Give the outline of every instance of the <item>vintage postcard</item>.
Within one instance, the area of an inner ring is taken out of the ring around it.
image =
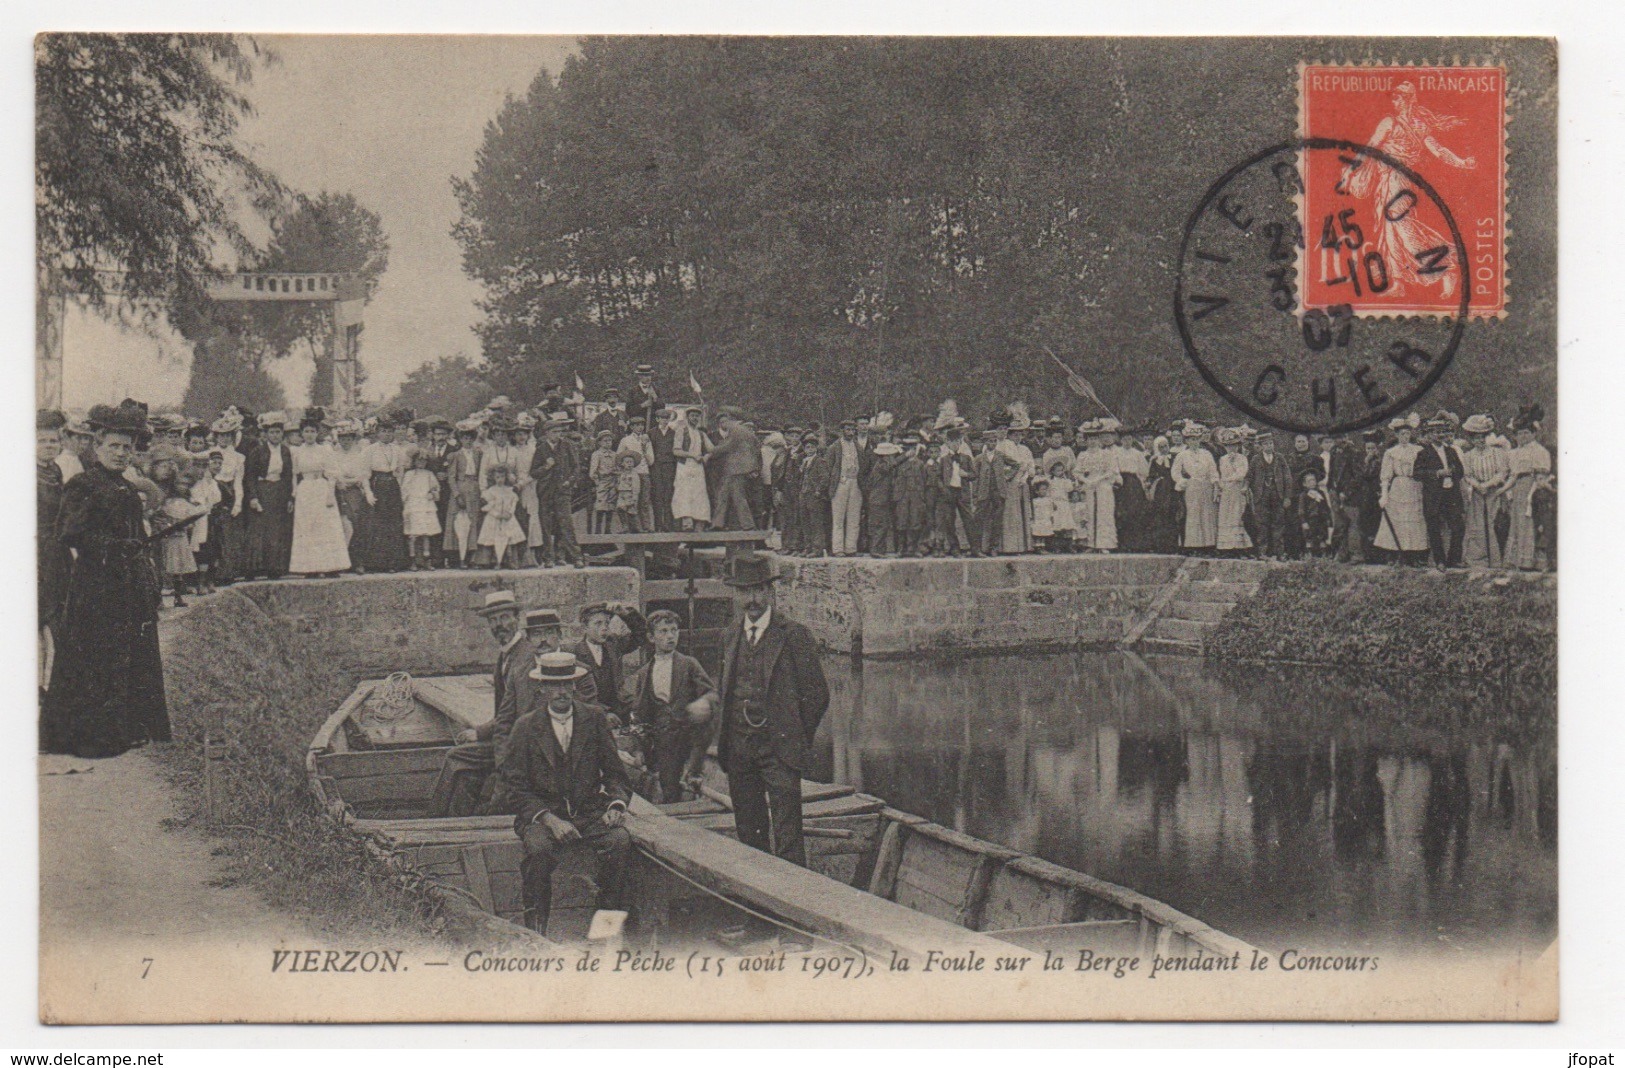
[[[1541,38],[1313,38],[273,36],[62,32],[36,37],[39,1019],[48,1024],[277,1021],[1126,1020],[1544,1021],[1557,1018],[1557,43]]]

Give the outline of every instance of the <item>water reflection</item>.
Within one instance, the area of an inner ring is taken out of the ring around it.
[[[828,660],[833,707],[820,736],[827,765],[816,770],[946,825],[1145,891],[1244,939],[1267,945],[1466,949],[1508,941],[1544,946],[1556,930],[1556,765],[1552,699],[1468,681],[1358,677],[1313,669],[1103,654],[975,658],[952,662],[867,662],[859,672],[843,657]]]

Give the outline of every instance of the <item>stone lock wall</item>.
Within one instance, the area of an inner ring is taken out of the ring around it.
[[[782,577],[777,596],[787,613],[809,626],[828,648],[874,658],[944,651],[1053,648],[1117,644],[1132,623],[1151,609],[1153,600],[1179,569],[1180,557],[1144,555],[1080,555],[1076,556],[901,560],[778,558],[776,569]]]
[[[334,580],[294,580],[239,584],[231,589],[255,601],[276,623],[320,644],[341,668],[374,674],[403,670],[417,674],[488,670],[494,657],[491,637],[482,618],[469,610],[481,605],[487,592],[508,587],[525,607],[554,607],[565,619],[567,632],[574,632],[579,609],[599,601],[638,602],[638,575],[631,567],[509,572],[448,571],[350,577]]]

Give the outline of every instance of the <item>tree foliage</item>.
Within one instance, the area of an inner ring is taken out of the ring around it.
[[[110,276],[127,301],[166,305],[177,285],[195,288],[226,252],[246,252],[250,245],[241,225],[243,210],[267,210],[281,194],[276,181],[245,153],[236,138],[239,121],[252,110],[244,91],[257,64],[271,58],[252,38],[213,34],[136,34],[56,33],[36,37],[36,234],[41,267],[59,272],[64,283],[94,307],[108,305]]]
[[[464,354],[457,354],[417,368],[405,377],[395,397],[384,403],[381,408],[408,408],[422,416],[439,415],[457,419],[484,406],[491,396],[484,374]]]
[[[556,80],[545,70],[489,123],[470,176],[455,181],[465,271],[485,288],[479,332],[493,388],[533,400],[542,382],[580,370],[591,392],[623,382],[636,359],[660,364],[668,394],[692,370],[719,399],[745,401],[764,415],[830,417],[883,406],[914,415],[953,395],[972,413],[1019,397],[1041,412],[1086,413],[1043,350],[1047,345],[1085,375],[1120,415],[1132,419],[1180,415],[1237,420],[1190,367],[1172,326],[1172,300],[1181,227],[1208,185],[1249,152],[1292,136],[1294,43],[1016,39],[664,38],[587,38]],[[1538,314],[1501,328],[1478,349],[1507,383],[1549,340],[1551,322]],[[1481,380],[1457,377],[1440,392],[1456,405],[1480,404]]]

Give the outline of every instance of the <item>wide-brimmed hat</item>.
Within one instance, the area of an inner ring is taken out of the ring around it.
[[[524,612],[524,625],[527,630],[542,627],[562,628],[563,624],[562,618],[556,610],[549,608],[537,608]]]
[[[554,412],[548,414],[547,423],[541,428],[545,430],[558,429],[566,429],[574,425],[576,421],[571,415],[565,412]]]
[[[765,556],[751,551],[735,556],[725,570],[722,581],[731,586],[738,588],[755,588],[769,585],[777,581],[779,576],[774,573],[771,561]]]
[[[1489,434],[1495,430],[1495,420],[1489,414],[1477,414],[1467,417],[1461,427],[1462,431],[1469,434]]]
[[[902,449],[898,444],[888,441],[884,441],[875,445],[872,450],[873,455],[878,456],[889,456],[901,454]]]
[[[67,418],[62,412],[54,409],[39,409],[36,416],[36,431],[59,431],[67,424]]]
[[[635,369],[635,374],[641,376],[651,376],[655,373],[653,366],[647,363],[639,363]]]
[[[65,433],[87,437],[94,435],[95,431],[86,418],[69,417],[63,429]]]
[[[628,448],[619,450],[616,455],[616,462],[619,467],[625,460],[631,460],[634,465],[640,465],[644,463],[646,458],[642,452]]]
[[[506,611],[520,612],[523,607],[512,590],[502,589],[489,592],[485,595],[483,604],[479,607],[471,610],[479,615],[486,616],[499,612]]]
[[[147,430],[147,406],[126,398],[118,406],[98,405],[92,408],[87,416],[86,421],[89,427],[95,430],[110,431],[139,435]]]
[[[571,683],[585,676],[588,672],[587,667],[581,664],[573,653],[559,651],[542,653],[536,656],[534,666],[528,674],[530,678],[539,682],[561,684]]]
[[[1396,417],[1389,422],[1389,429],[1396,432],[1402,429],[1413,430],[1417,429],[1417,424],[1402,417]]]
[[[1241,439],[1239,434],[1234,428],[1226,427],[1222,427],[1217,430],[1215,437],[1218,444],[1223,445],[1235,445],[1239,444]]]
[[[288,420],[284,412],[278,411],[270,411],[258,415],[257,424],[261,429],[276,427],[286,429]]]

